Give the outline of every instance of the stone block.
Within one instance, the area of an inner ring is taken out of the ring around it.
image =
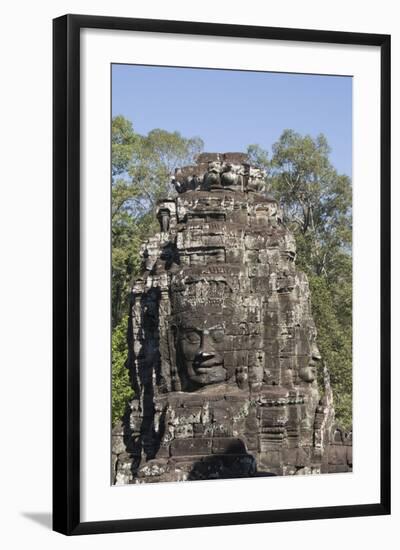
[[[346,445],[346,459],[347,463],[351,468],[353,464],[353,459],[352,446],[348,445]]]
[[[193,436],[193,425],[191,424],[180,424],[176,426],[175,425],[174,436],[177,439],[183,439],[192,438]]]
[[[203,152],[205,153],[200,153],[197,158],[197,163],[204,163],[220,161],[222,156],[218,153],[211,153]]]
[[[114,434],[112,437],[112,449],[113,453],[117,454],[124,453],[126,450],[123,438],[121,435],[115,436]]]
[[[170,448],[170,452],[172,457],[179,456],[206,455],[211,453],[211,438],[192,438],[190,439],[183,439],[175,440],[171,443]]]
[[[347,465],[347,447],[342,445],[331,445],[329,449],[329,464],[334,465]]]
[[[248,161],[248,155],[245,153],[232,152],[228,152],[223,154],[223,159],[226,163],[239,164],[247,163]]]
[[[226,438],[220,437],[222,438],[214,438],[212,441],[212,454],[247,454],[246,448],[244,443],[241,439],[235,438]]]

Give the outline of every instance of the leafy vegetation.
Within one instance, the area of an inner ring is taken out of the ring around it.
[[[113,425],[123,416],[127,402],[133,397],[133,391],[130,382],[128,369],[126,368],[127,352],[127,339],[128,317],[126,314],[117,326],[113,329],[112,336],[112,421]]]
[[[190,164],[202,149],[204,143],[198,138],[186,139],[177,132],[172,133],[158,129],[152,130],[146,137],[135,133],[132,123],[122,116],[115,116],[112,121],[112,318],[114,327],[119,324],[128,307],[127,298],[131,281],[138,272],[139,267],[139,251],[141,243],[155,232],[158,225],[154,215],[157,200],[175,193],[170,183],[171,176],[179,165]]]

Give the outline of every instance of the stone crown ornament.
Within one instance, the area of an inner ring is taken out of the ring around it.
[[[327,368],[322,366],[316,340],[316,330],[311,311],[310,292],[307,278],[295,265],[296,250],[294,237],[284,225],[277,200],[266,191],[265,173],[251,165],[244,153],[202,153],[196,165],[179,168],[172,179],[178,196],[159,202],[157,212],[161,230],[142,246],[142,272],[133,285],[129,329],[129,368],[135,394],[122,423],[114,429],[113,479],[116,484],[349,471],[351,467],[351,437],[335,426],[332,396]]]

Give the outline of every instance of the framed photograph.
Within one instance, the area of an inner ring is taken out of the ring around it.
[[[54,530],[69,535],[390,514],[390,36],[384,35],[188,22],[67,15],[54,20],[54,218],[53,507]]]

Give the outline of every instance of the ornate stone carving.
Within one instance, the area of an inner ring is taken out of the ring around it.
[[[323,395],[318,387],[317,377],[320,361],[307,277],[295,267],[295,239],[283,224],[278,202],[265,191],[264,173],[249,165],[247,157],[241,153],[212,154],[203,153],[195,166],[177,169],[174,181],[179,193],[177,197],[159,203],[157,215],[161,230],[142,247],[143,271],[133,286],[129,332],[129,365],[135,395],[121,427],[114,434],[113,474],[116,483],[131,483],[264,475],[283,475],[334,471],[333,463],[349,453],[332,446],[334,414],[328,373],[325,368]]]

